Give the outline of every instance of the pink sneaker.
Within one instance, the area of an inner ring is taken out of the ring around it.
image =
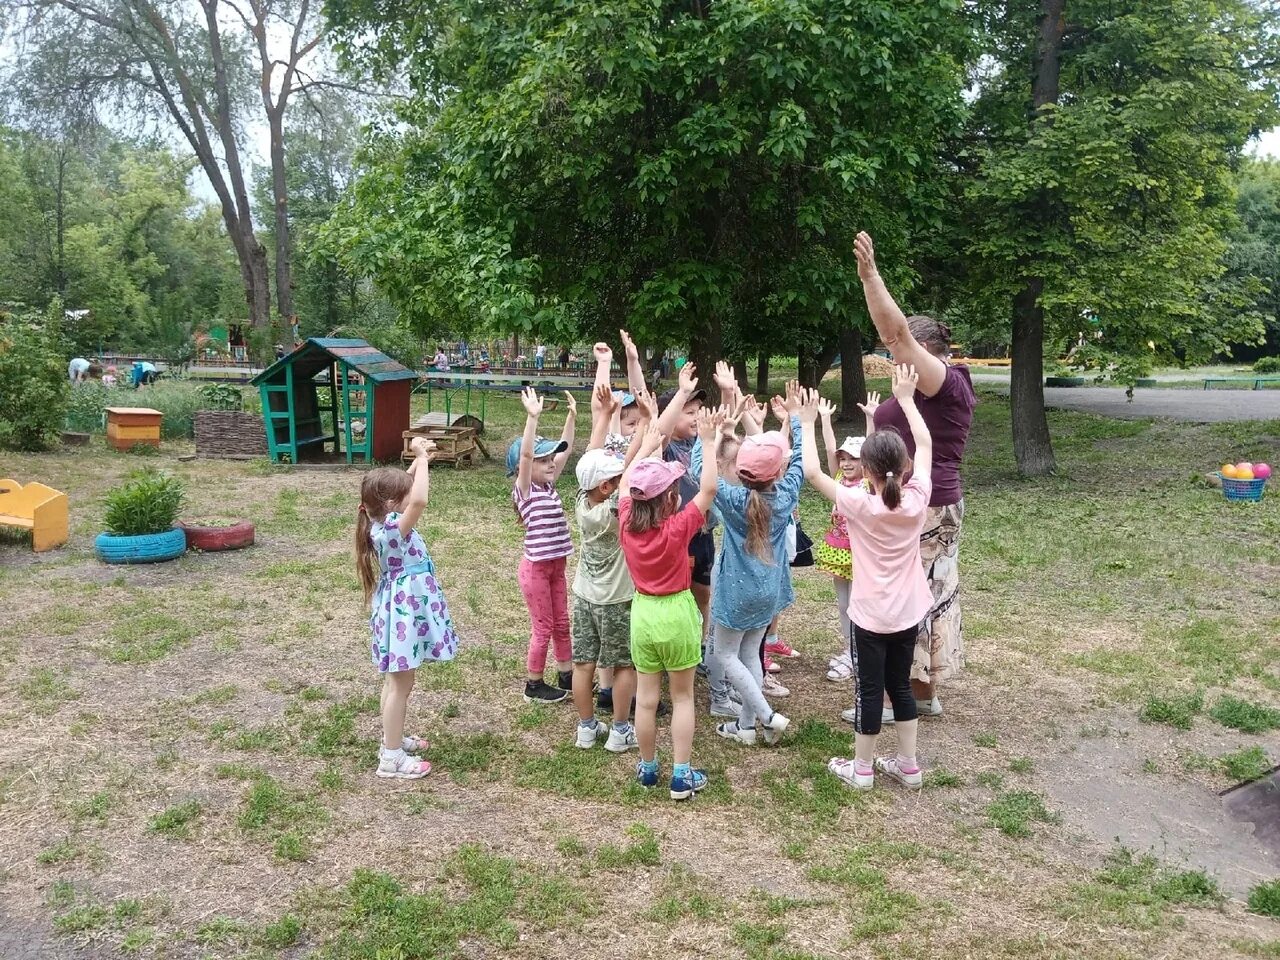
[[[767,674],[776,674],[781,672],[781,667],[766,653],[764,660],[764,669]]]
[[[790,645],[786,642],[779,639],[765,643],[765,649],[766,655],[779,658],[796,658],[801,655]]]

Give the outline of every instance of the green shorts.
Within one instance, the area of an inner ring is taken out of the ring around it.
[[[572,641],[572,656],[575,663],[596,663],[602,667],[630,666],[631,600],[610,604],[594,604],[574,594],[573,601],[571,633]]]
[[[695,600],[688,589],[676,594],[664,596],[650,596],[636,592],[631,606],[631,659],[637,671],[643,673],[676,672],[694,667],[701,661],[702,620]]]

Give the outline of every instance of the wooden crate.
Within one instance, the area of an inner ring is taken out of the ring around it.
[[[161,426],[163,415],[160,411],[149,408],[123,407],[107,407],[107,435],[109,443],[117,450],[126,450],[137,445],[159,446]]]
[[[436,450],[431,456],[432,463],[453,463],[455,467],[471,465],[480,449],[474,429],[469,427],[454,427],[439,425],[421,425],[402,432],[403,444],[402,460],[409,461],[414,457],[410,445],[412,440],[417,437],[423,437],[434,442]]]

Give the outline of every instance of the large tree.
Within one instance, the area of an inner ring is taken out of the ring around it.
[[[1141,0],[1119,5],[1107,0],[1008,0],[985,4],[989,56],[979,77],[965,164],[967,207],[958,239],[966,247],[964,313],[1001,313],[1011,321],[1013,354],[1013,438],[1019,470],[1030,475],[1051,472],[1055,465],[1043,404],[1043,354],[1072,350],[1072,360],[1131,379],[1157,359],[1200,360],[1261,334],[1260,317],[1247,310],[1247,285],[1225,274],[1225,234],[1235,220],[1232,171],[1249,136],[1276,122],[1277,36],[1273,15],[1247,0]]]
[[[422,332],[475,324],[556,340],[630,327],[642,343],[690,342],[691,356],[703,369],[728,346],[739,360],[765,349],[801,353],[811,379],[832,362],[842,330],[866,320],[850,247],[857,228],[874,230],[900,290],[911,280],[903,259],[914,233],[936,212],[933,168],[939,140],[959,122],[967,27],[956,0],[911,4],[849,0],[790,0],[764,5],[748,0],[607,0],[586,6],[565,0],[537,0],[519,5],[453,0],[392,8],[395,23],[380,23],[389,8],[373,0],[333,0],[327,8],[353,57],[408,71],[416,95],[401,115],[408,128],[375,138],[349,208],[333,230],[354,262],[375,277]]]
[[[269,323],[271,302],[267,253],[257,235],[250,189],[246,140],[256,122],[268,130],[275,246],[276,308],[283,318],[293,315],[284,136],[285,115],[294,94],[319,82],[304,72],[323,36],[318,8],[308,0],[43,0],[5,0],[18,36],[18,56],[11,62],[8,80],[26,101],[44,105],[58,98],[90,106],[108,103],[135,116],[157,118],[177,128],[217,195],[225,227],[237,253],[251,323],[259,327]]]

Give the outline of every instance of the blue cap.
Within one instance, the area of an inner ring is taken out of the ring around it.
[[[625,408],[636,403],[636,399],[634,395],[624,391],[613,391],[613,397],[619,401],[620,407]]]
[[[568,443],[562,440],[554,440],[543,437],[536,437],[533,458],[538,459],[563,452],[568,449]],[[517,437],[509,446],[506,457],[507,477],[517,474],[522,442],[522,437]]]

